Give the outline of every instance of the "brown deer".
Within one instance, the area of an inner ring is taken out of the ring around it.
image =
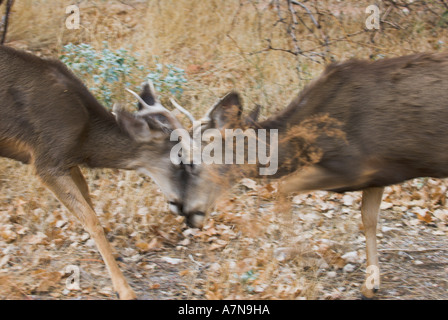
[[[353,61],[331,64],[316,81],[310,84],[282,112],[258,123],[254,117],[242,119],[242,108],[239,95],[233,92],[224,97],[208,112],[200,130],[211,128],[226,129],[249,128],[278,130],[278,172],[266,178],[282,178],[279,189],[280,194],[318,190],[341,192],[362,190],[362,219],[365,229],[367,249],[367,279],[361,291],[365,297],[371,298],[379,287],[379,274],[376,235],[377,220],[384,187],[418,177],[431,177],[442,178],[448,175],[448,54],[419,54],[375,61]],[[200,227],[206,214],[212,207],[216,199],[229,186],[215,177],[220,175],[227,183],[235,183],[241,176],[241,165],[209,164],[185,165],[189,173],[185,195],[181,204],[182,212],[193,227]],[[258,170],[244,170],[248,176],[259,176]],[[239,167],[236,174],[231,174],[231,168]],[[305,136],[308,130],[312,138]]]
[[[134,299],[136,296],[118,267],[109,244],[93,208],[87,184],[79,168],[82,165],[94,168],[112,168],[141,171],[153,178],[171,203],[178,203],[182,197],[182,171],[170,161],[169,153],[174,143],[170,141],[170,131],[182,127],[175,117],[161,105],[151,83],[144,85],[139,101],[139,111],[134,114],[116,108],[114,113],[109,112],[98,102],[81,82],[60,61],[44,59],[0,45],[0,156],[14,159],[33,166],[38,177],[73,214],[77,217],[94,240],[103,258],[111,277],[114,288],[121,299]]]

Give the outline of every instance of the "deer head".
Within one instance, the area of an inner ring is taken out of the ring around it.
[[[136,154],[128,162],[125,166],[129,169],[136,170],[151,177],[161,189],[170,204],[171,211],[178,212],[176,204],[180,203],[183,196],[184,184],[184,171],[182,167],[173,163],[170,159],[170,152],[175,143],[170,140],[170,135],[173,130],[179,129],[183,129],[183,127],[174,115],[161,104],[159,99],[152,83],[150,82],[144,84],[140,95],[128,89],[126,90],[136,97],[138,101],[138,112],[134,113],[130,113],[122,109],[116,104],[113,111],[117,121],[122,130],[126,132],[131,138],[136,146],[135,150]]]
[[[223,153],[222,155],[215,155],[215,160],[222,160],[211,163],[203,160],[198,163],[189,159],[182,164],[185,174],[185,190],[183,195],[182,204],[178,206],[180,214],[186,217],[187,226],[201,228],[207,213],[210,211],[218,197],[231,187],[241,176],[241,170],[244,170],[242,166],[234,163],[230,163],[224,158],[230,156]],[[213,144],[220,146],[220,150],[224,151],[226,143],[226,134],[233,129],[241,129],[249,126],[256,126],[257,117],[259,113],[260,107],[258,106],[251,112],[249,116],[243,119],[242,114],[243,110],[239,94],[235,92],[230,92],[216,103],[209,110],[200,121],[194,121],[193,129],[191,138],[194,144],[197,136],[202,136],[199,140],[200,150],[204,151],[206,146],[212,141]],[[184,109],[174,102],[173,104],[180,110],[185,113]],[[191,114],[186,113],[189,118],[192,118]],[[232,158],[236,155],[232,152],[231,156]],[[207,134],[211,132],[216,134]]]

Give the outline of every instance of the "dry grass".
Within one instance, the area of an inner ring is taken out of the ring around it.
[[[154,298],[313,299],[355,298],[363,275],[363,237],[359,225],[359,194],[345,196],[322,193],[297,198],[294,212],[276,216],[272,205],[275,186],[236,186],[230,198],[222,201],[203,231],[185,230],[181,219],[167,212],[164,198],[150,180],[135,173],[106,170],[84,170],[89,182],[97,212],[113,244],[126,263],[122,266],[140,296]],[[216,99],[232,88],[240,91],[249,110],[255,102],[263,105],[263,118],[283,108],[309,80],[320,73],[325,66],[301,56],[266,49],[268,37],[275,47],[290,48],[291,40],[281,24],[274,27],[278,17],[274,7],[261,0],[256,6],[249,1],[190,0],[160,1],[81,1],[81,30],[65,29],[65,8],[71,1],[41,0],[24,0],[15,2],[8,36],[9,45],[29,50],[40,55],[58,56],[64,44],[85,42],[99,48],[105,39],[112,48],[130,47],[141,55],[141,62],[149,67],[154,66],[156,55],[160,62],[173,64],[187,71],[188,85],[180,102],[196,116],[201,115]],[[40,183],[29,168],[9,160],[0,159],[0,298],[72,298],[113,298],[110,281],[96,251],[80,226]],[[406,20],[402,12],[395,10],[388,16],[403,24],[401,29],[389,28],[348,38],[344,35],[362,31],[366,15],[363,10],[371,1],[327,1],[319,1],[325,33],[333,40],[327,59],[345,60],[351,58],[388,57],[424,51],[444,50],[448,41],[447,29],[437,28],[427,23],[424,17]],[[415,236],[421,237],[421,246],[434,246],[446,240],[446,213],[439,203],[434,205],[434,194],[406,186],[390,188],[385,198],[391,204],[382,222],[384,226],[408,225],[414,231],[405,244],[408,249]],[[71,263],[83,268],[81,292],[63,293],[65,279],[55,274]],[[439,234],[421,229],[427,222],[401,212],[414,212],[427,207]],[[299,40],[303,50],[310,50],[320,45],[303,27]],[[354,251],[361,257],[351,263],[356,267],[353,272],[341,269],[350,262],[342,254]],[[422,298],[429,292],[414,286],[398,293]],[[447,298],[446,282],[438,282],[437,298]],[[412,195],[431,203],[405,204],[397,194],[412,202]],[[181,263],[171,265],[159,259],[164,256],[180,258]],[[379,242],[385,246],[396,237],[390,230]],[[435,182],[445,196],[445,183]],[[395,281],[392,262],[385,270],[392,270],[391,282]],[[388,216],[401,211],[399,221]],[[397,297],[394,293],[387,292],[386,297]],[[446,256],[441,255],[439,261],[447,261]]]
[[[129,1],[107,1],[80,1],[82,27],[78,30],[68,30],[65,26],[65,8],[70,1],[27,1],[15,3],[9,35],[10,44],[24,47],[35,52],[57,56],[63,44],[84,42],[100,48],[103,41],[107,41],[112,48],[130,47],[141,55],[141,61],[149,67],[154,66],[156,55],[161,63],[172,63],[188,71],[188,89],[183,96],[183,102],[197,115],[225,92],[234,88],[242,92],[248,106],[258,103],[262,104],[266,115],[283,108],[307,81],[317,76],[323,69],[324,65],[280,51],[267,51],[257,54],[251,54],[267,48],[266,38],[270,38],[274,47],[291,48],[291,40],[281,24],[274,25],[278,19],[275,9],[268,1],[260,1],[258,5],[252,5],[250,1],[228,1],[179,0],[175,1]],[[346,35],[362,31],[367,15],[363,12],[370,1],[345,1],[343,5],[336,1],[327,0],[319,3],[324,31],[332,41],[327,59],[343,60],[351,58],[367,58],[379,55],[386,57],[425,51],[443,50],[448,39],[444,29],[434,27],[412,17],[407,19],[400,14],[396,21],[407,21],[402,30],[388,28],[376,33],[364,33],[352,38],[345,38]],[[304,51],[319,47],[318,39],[304,28],[299,29],[299,41]],[[297,67],[305,72],[298,76]],[[318,37],[321,31],[313,30]],[[317,48],[316,52],[325,51]]]

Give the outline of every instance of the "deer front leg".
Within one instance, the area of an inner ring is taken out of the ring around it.
[[[289,193],[305,193],[317,190],[328,190],[341,188],[349,186],[353,184],[353,181],[348,181],[346,177],[338,173],[332,172],[316,165],[311,165],[313,166],[306,167],[283,178],[279,185],[278,192],[278,197],[276,207],[277,212],[288,212],[290,209],[290,202],[285,199]]]
[[[362,219],[365,231],[366,242],[367,272],[366,279],[361,289],[361,292],[364,297],[369,299],[373,298],[380,285],[380,277],[377,247],[376,231],[380,206],[384,189],[385,188],[371,188],[363,190],[361,211]]]
[[[354,184],[353,181],[348,181],[346,177],[338,173],[334,173],[318,166],[309,166],[299,171],[295,172],[284,178],[279,187],[279,194],[283,196],[289,193],[304,193],[316,190],[328,190],[346,187]]]
[[[79,167],[75,167],[71,168],[70,172],[71,176],[85,199],[92,208],[93,210],[93,204],[90,197],[89,190],[87,183]]]
[[[114,288],[121,299],[125,300],[132,299],[136,299],[136,295],[131,288],[119,268],[114,258],[111,247],[105,236],[104,231],[91,205],[87,185],[78,167],[76,167],[62,175],[49,175],[47,171],[39,175],[39,170],[36,171],[45,184],[66,207],[70,211],[78,218],[84,227],[89,233],[95,242],[108,270],[111,277]]]

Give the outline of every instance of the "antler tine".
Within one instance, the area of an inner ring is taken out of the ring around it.
[[[157,102],[159,102],[159,99],[157,94],[153,83],[152,80],[148,79],[147,82],[149,86],[151,92]]]
[[[165,114],[168,120],[174,128],[183,128],[182,124],[178,121],[176,117],[170,111],[164,107],[159,103],[158,103],[154,106],[149,106],[138,94],[131,90],[127,88],[126,89],[126,90],[137,98],[139,102],[143,104],[145,107],[150,108],[145,112],[148,114],[155,114],[159,113],[161,114]]]
[[[148,108],[150,108],[152,107],[148,105],[138,94],[131,90],[127,88],[125,90],[127,91],[136,97],[139,102],[144,106]]]
[[[149,110],[153,110],[153,112],[159,112],[163,110],[169,113],[171,113],[170,111],[163,106],[157,101],[157,102],[155,105],[151,106],[146,103],[137,93],[127,88],[126,87],[126,91],[127,91],[136,97],[141,104]]]
[[[192,114],[184,108],[177,103],[173,98],[170,98],[170,102],[174,105],[173,106],[183,113],[189,118],[192,123],[194,123],[196,120]]]

